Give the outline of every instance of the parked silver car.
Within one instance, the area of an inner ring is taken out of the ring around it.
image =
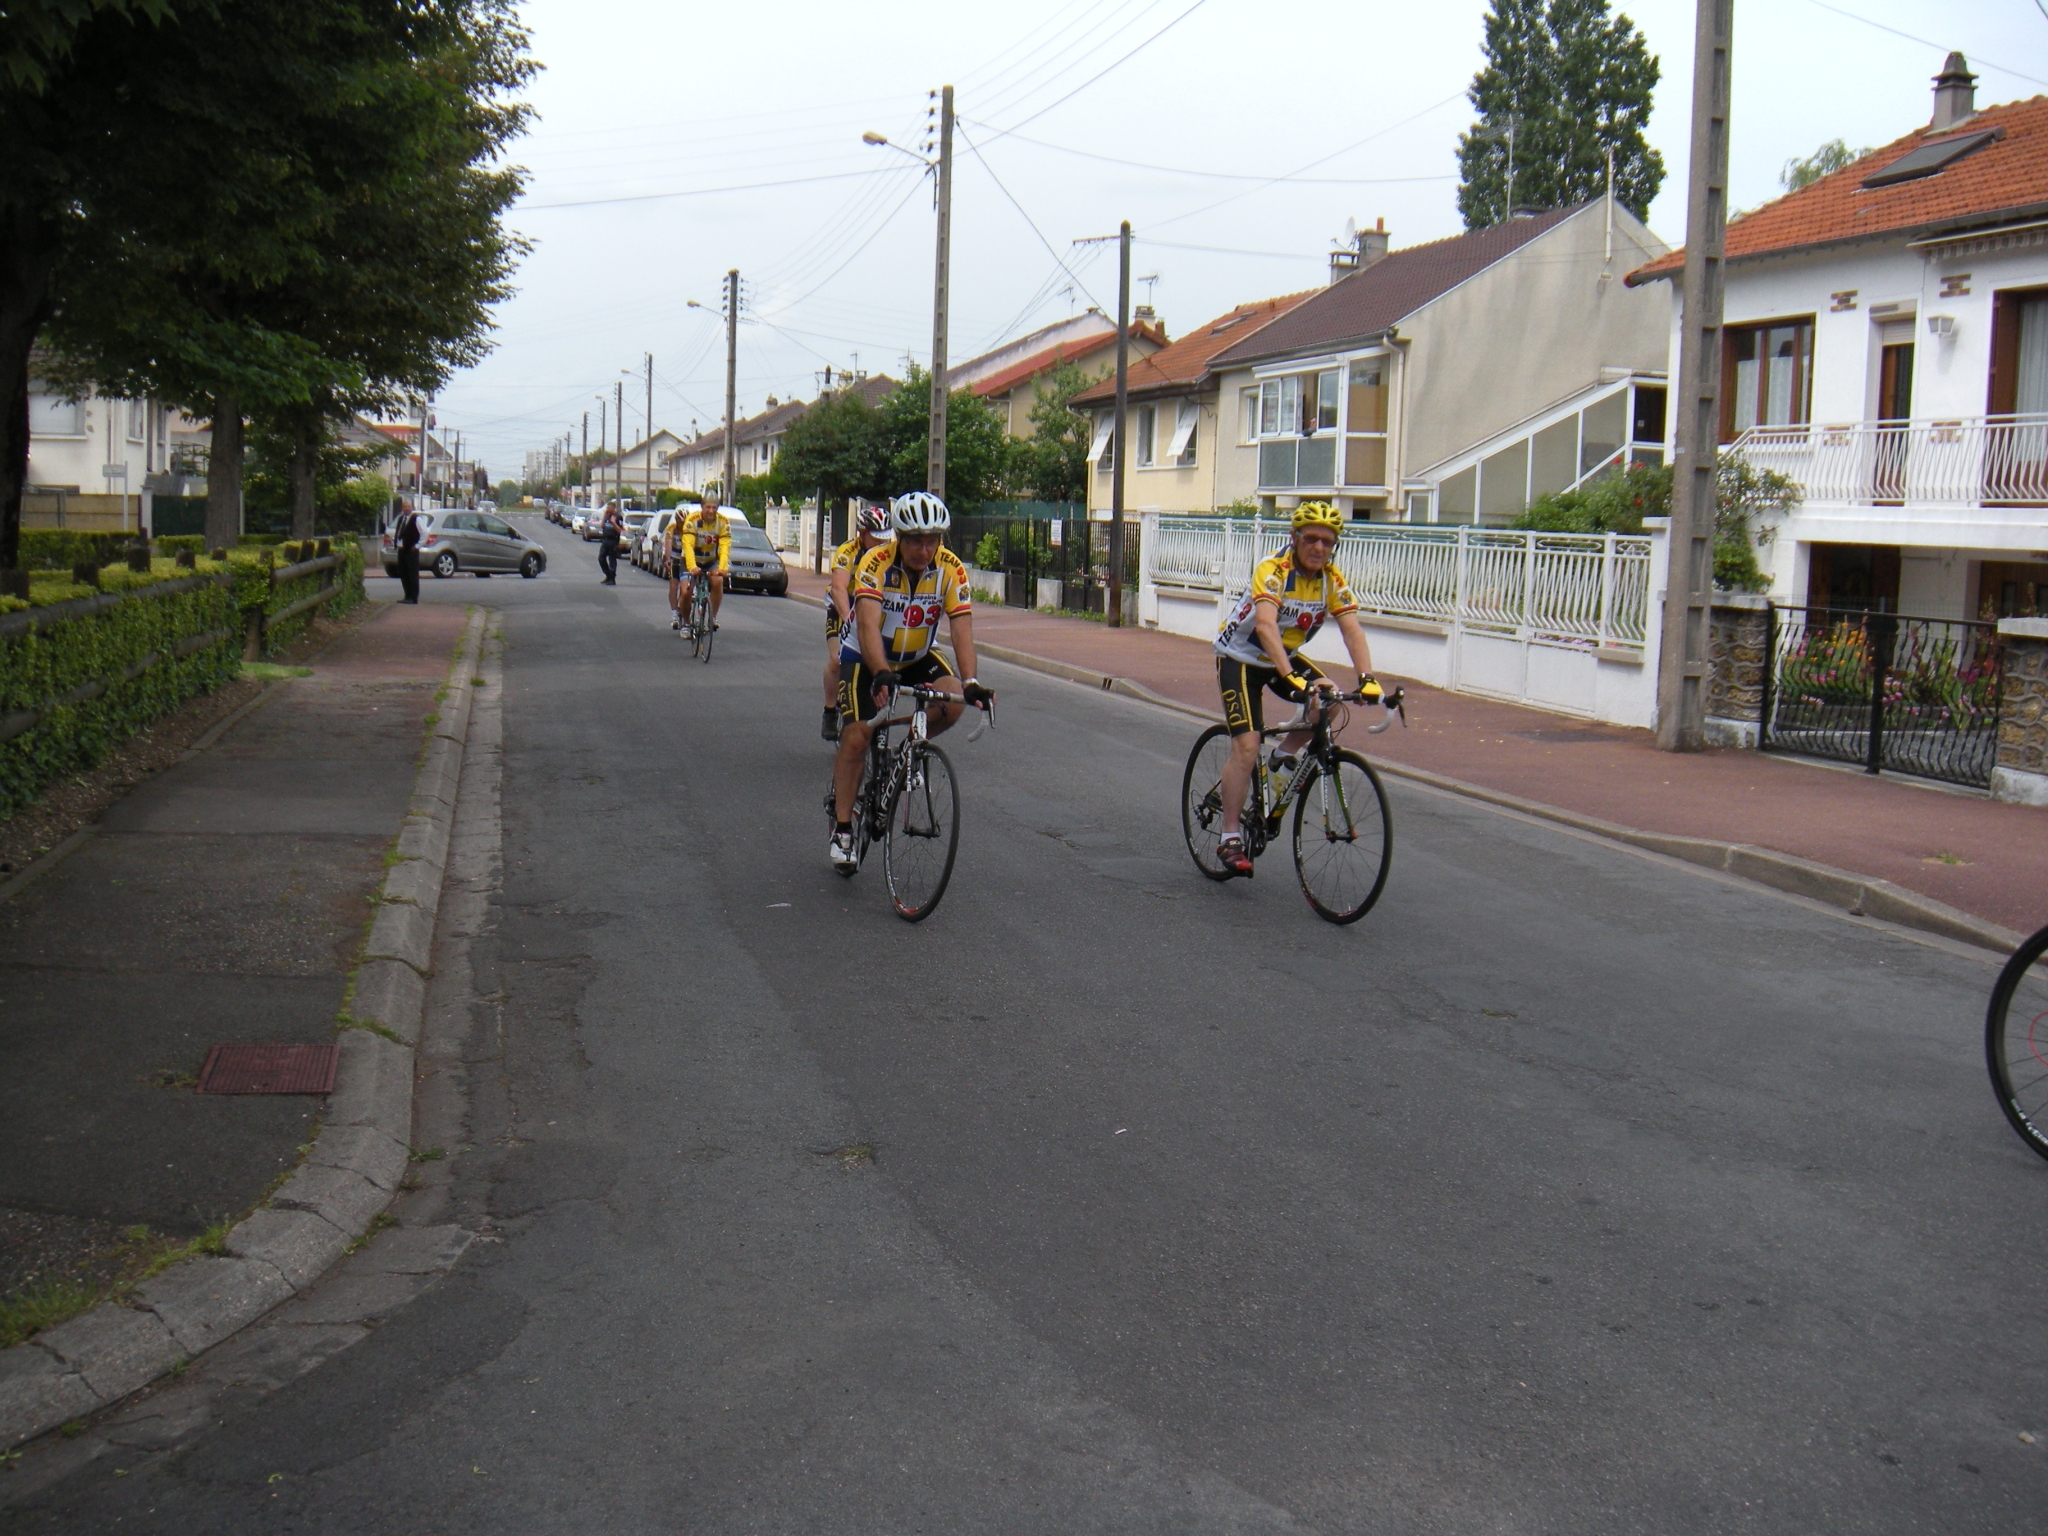
[[[492,513],[444,509],[416,514],[421,525],[420,567],[441,579],[466,571],[482,576],[515,572],[528,579],[536,578],[546,567],[546,549]],[[380,561],[387,576],[397,575],[397,551],[389,531],[380,543]]]

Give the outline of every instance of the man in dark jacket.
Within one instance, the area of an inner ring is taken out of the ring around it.
[[[416,516],[408,505],[400,514],[395,529],[394,540],[397,551],[398,574],[403,590],[402,603],[417,604],[419,596],[419,550],[421,534]]]
[[[603,584],[616,585],[617,562],[624,530],[624,523],[619,501],[614,500],[607,503],[602,517],[599,565],[604,574]]]

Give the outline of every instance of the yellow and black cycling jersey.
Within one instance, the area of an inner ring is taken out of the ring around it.
[[[1232,609],[1213,645],[1216,654],[1257,666],[1270,666],[1271,662],[1258,641],[1255,624],[1256,605],[1267,602],[1278,609],[1276,620],[1284,649],[1292,656],[1317,633],[1325,619],[1355,612],[1359,606],[1335,563],[1314,574],[1297,569],[1291,548],[1265,560],[1256,567],[1249,590]]]
[[[721,572],[728,571],[731,539],[729,519],[722,512],[712,511],[708,517],[700,510],[678,519],[671,527],[680,543],[686,570],[696,572],[701,566]]]
[[[853,572],[863,554],[860,534],[835,548],[828,567],[828,576],[846,572],[848,577],[847,607],[852,606],[852,582]],[[828,595],[826,610],[826,630],[828,638],[837,637],[846,615],[841,609],[836,597]]]
[[[897,670],[931,652],[941,616],[951,619],[971,612],[970,585],[966,567],[951,550],[940,545],[931,564],[915,575],[901,565],[898,547],[894,543],[880,545],[860,558],[850,587],[856,611],[842,632],[842,659],[861,661],[858,619],[860,601],[868,598],[880,603],[882,642],[890,667]]]

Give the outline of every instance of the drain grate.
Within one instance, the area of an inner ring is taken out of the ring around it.
[[[201,1093],[240,1094],[328,1094],[333,1090],[338,1049],[333,1044],[259,1045],[216,1045],[209,1050],[195,1090]]]

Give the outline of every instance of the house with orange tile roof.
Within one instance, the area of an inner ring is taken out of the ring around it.
[[[1312,295],[1311,290],[1241,305],[1180,337],[1155,353],[1130,361],[1127,373],[1128,431],[1131,466],[1127,481],[1127,503],[1133,511],[1207,512],[1236,498],[1241,488],[1219,489],[1218,471],[1234,429],[1220,405],[1219,376],[1213,365],[1217,357]],[[1106,515],[1111,502],[1113,416],[1115,385],[1113,373],[1075,396],[1069,408],[1089,414],[1092,423],[1088,504],[1091,515]]]
[[[1951,619],[2048,616],[2048,96],[1979,109],[1965,57],[1952,53],[1935,83],[1931,121],[1846,166],[1730,223],[1726,236],[1719,440],[1757,466],[1785,473],[1804,496],[1763,554],[1777,598],[1797,604]],[[1669,282],[1674,368],[1684,253],[1674,252],[1628,275],[1631,287]]]
[[[1219,412],[1212,495],[1217,506],[1254,498],[1266,512],[1284,512],[1306,499],[1330,500],[1354,522],[1503,524],[1518,516],[1536,495],[1573,488],[1630,460],[1663,456],[1666,330],[1663,306],[1622,285],[1621,275],[1663,255],[1667,247],[1626,209],[1604,198],[1562,209],[1518,212],[1498,225],[1396,250],[1382,226],[1332,254],[1330,281],[1237,337],[1203,363]],[[1144,438],[1139,436],[1125,495],[1128,508],[1147,510]]]
[[[1025,439],[1036,434],[1031,419],[1038,379],[1064,363],[1072,363],[1096,378],[1114,372],[1116,324],[1092,308],[1079,315],[1048,325],[964,362],[948,367],[948,383],[952,389],[968,389],[991,403],[1012,438]],[[1128,355],[1134,360],[1148,356],[1167,344],[1166,332],[1149,305],[1138,305],[1133,314]]]

